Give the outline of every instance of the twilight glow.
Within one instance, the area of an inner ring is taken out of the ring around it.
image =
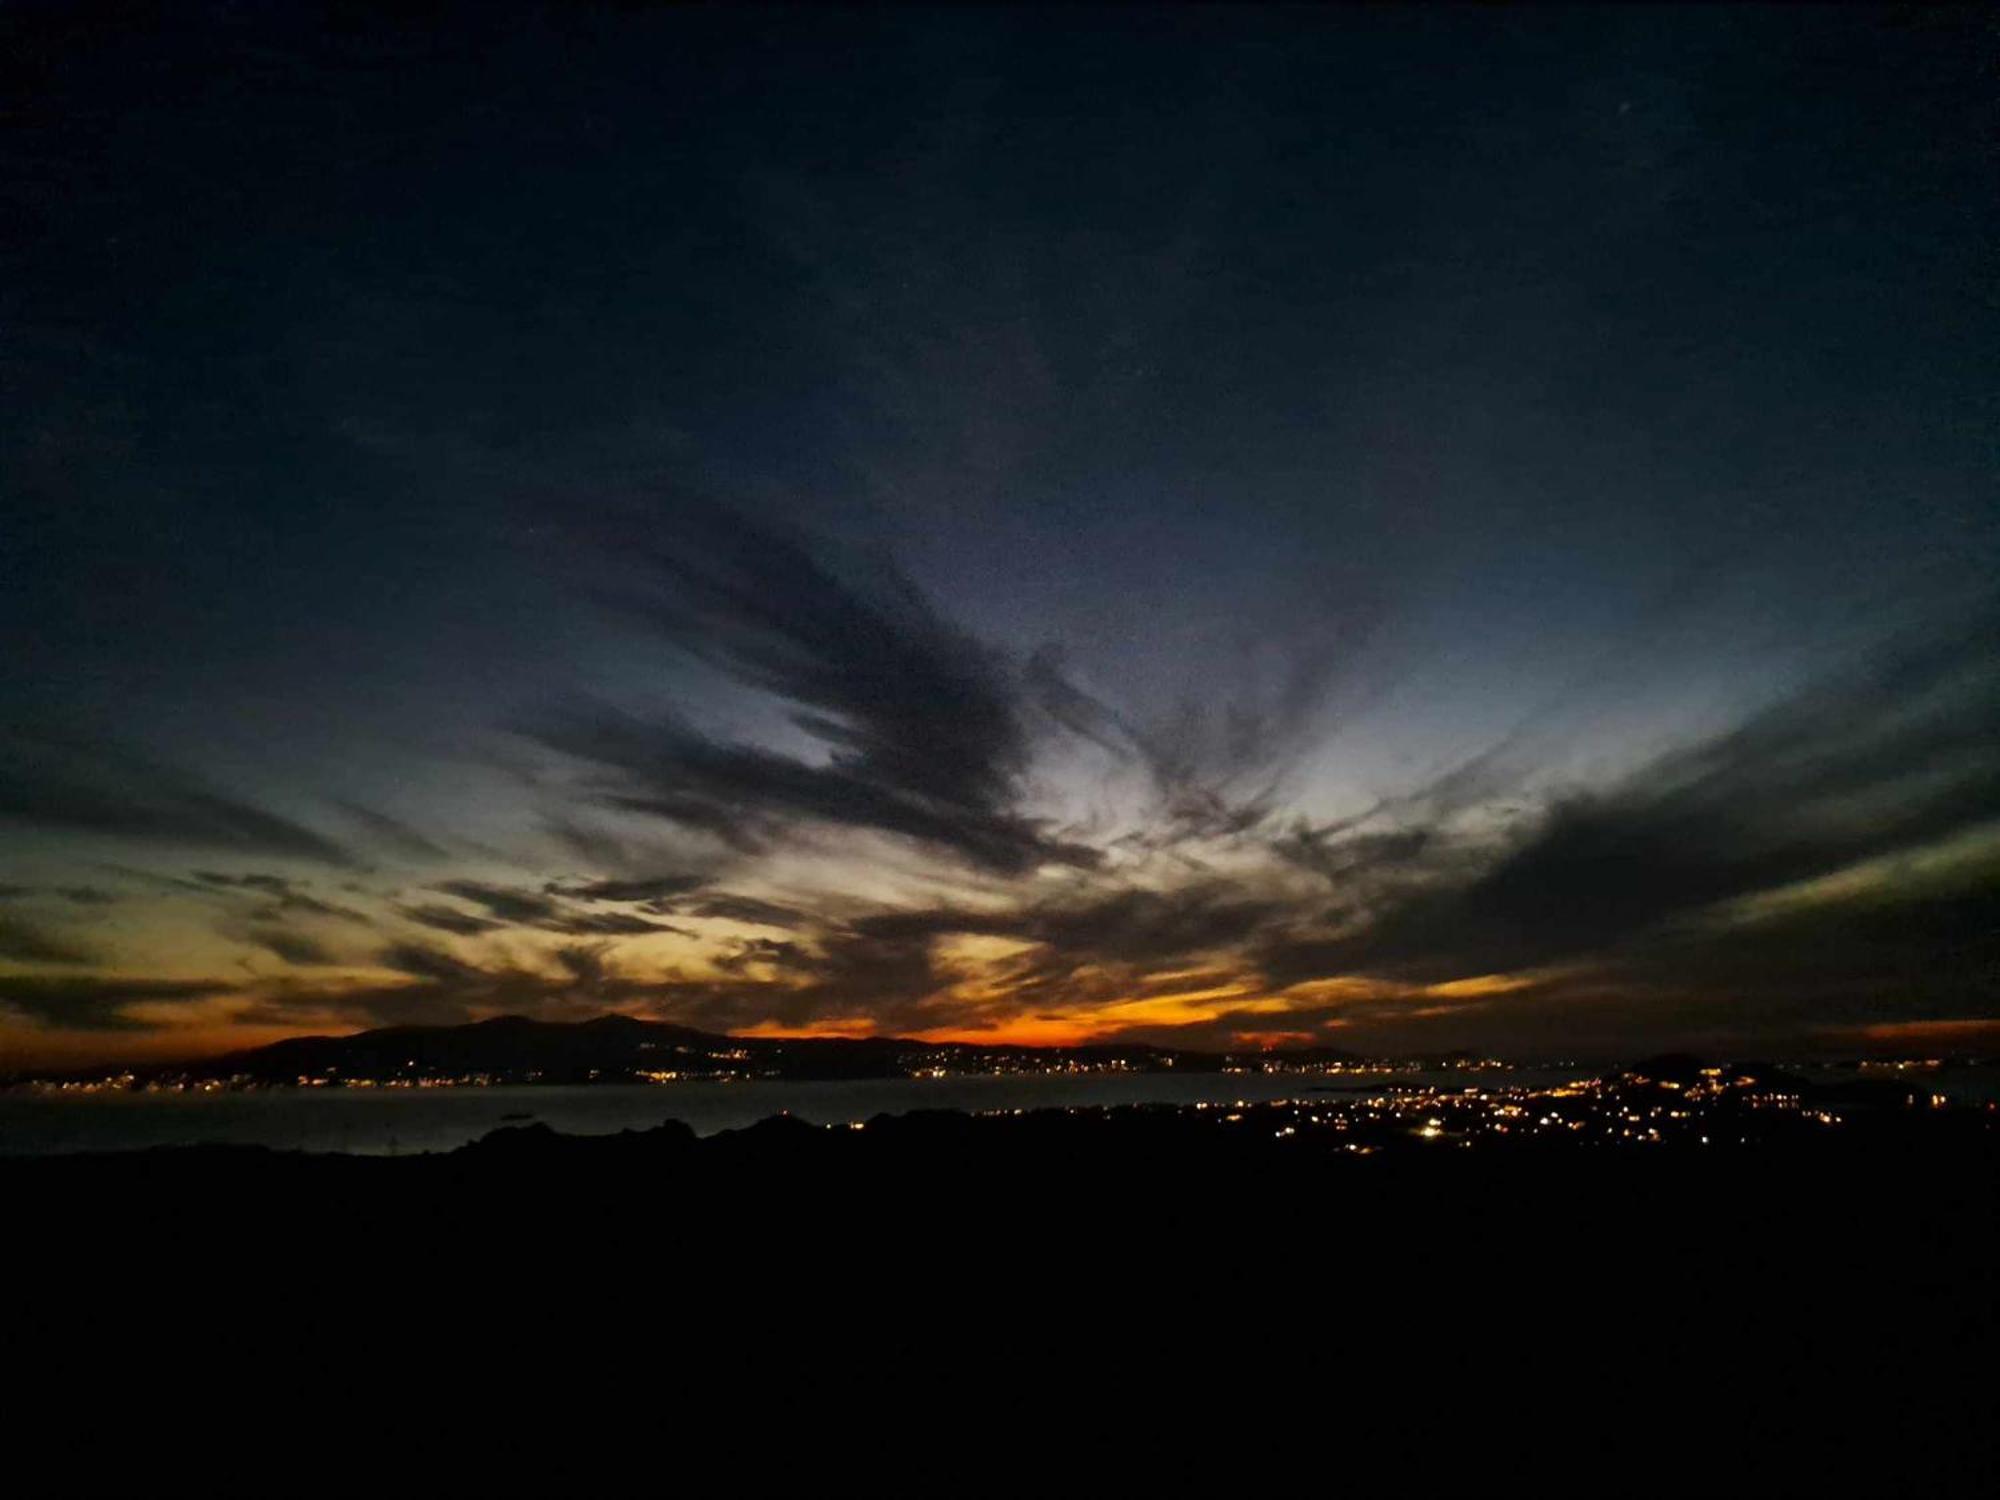
[[[1244,12],[1192,12],[1157,30],[1120,15],[1048,17],[799,15],[779,29],[680,14],[516,32],[417,91],[303,44],[276,15],[219,36],[127,34],[51,60],[34,96],[59,124],[9,140],[0,164],[33,220],[9,264],[0,595],[0,1067],[175,1055],[408,1021],[625,1013],[750,1034],[1279,1046],[1591,1056],[1654,1049],[1987,1047],[2000,1032],[2000,533],[1991,444],[1995,303],[1968,290],[1994,230],[1975,55],[1875,15],[1716,12],[1348,17],[1323,35]],[[234,68],[228,90],[144,61],[164,47]],[[539,97],[535,58],[561,47],[563,100]],[[650,25],[701,45],[633,46]]]

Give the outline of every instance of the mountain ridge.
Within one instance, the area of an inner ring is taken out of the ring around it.
[[[1296,1063],[1361,1063],[1359,1056],[1327,1048],[1292,1049],[1274,1053],[1234,1054],[1135,1042],[1100,1042],[1061,1046],[927,1041],[906,1037],[782,1037],[733,1035],[609,1012],[581,1021],[547,1021],[513,1013],[464,1023],[396,1025],[342,1035],[300,1036],[202,1059],[117,1070],[139,1079],[238,1080],[266,1084],[466,1082],[653,1082],[684,1078],[894,1078],[930,1071],[1045,1071],[1069,1067],[1129,1071],[1218,1071],[1239,1057],[1280,1057]]]

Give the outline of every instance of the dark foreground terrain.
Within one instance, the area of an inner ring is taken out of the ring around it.
[[[1985,1112],[1905,1112],[1846,1130],[1779,1132],[1726,1150],[1672,1142],[1648,1149],[1386,1137],[1372,1153],[1283,1131],[1299,1114],[1267,1105],[1234,1112],[1134,1109],[984,1118],[922,1114],[827,1131],[788,1119],[701,1141],[679,1126],[603,1139],[512,1129],[445,1157],[366,1159],[229,1149],[0,1162],[7,1217],[10,1368],[23,1377],[5,1462],[37,1492],[153,1489],[556,1493],[618,1488],[825,1493],[1455,1488],[1574,1493],[1977,1493],[1995,1476],[1996,1136]]]

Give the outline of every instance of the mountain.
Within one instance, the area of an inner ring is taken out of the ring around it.
[[[548,1022],[510,1015],[464,1025],[391,1027],[345,1036],[300,1037],[199,1062],[152,1069],[151,1073],[197,1079],[239,1079],[264,1083],[407,1082],[471,1080],[494,1082],[630,1082],[660,1078],[775,1077],[797,1079],[897,1078],[937,1067],[949,1072],[1036,1071],[1068,1067],[1215,1071],[1229,1061],[1220,1054],[1133,1044],[1039,1047],[933,1043],[901,1038],[795,1038],[733,1037],[666,1023],[608,1014],[586,1022]],[[1341,1057],[1314,1048],[1313,1061]]]

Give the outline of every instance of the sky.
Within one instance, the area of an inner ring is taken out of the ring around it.
[[[2000,565],[1994,157],[2000,31],[1981,10],[1228,8],[1007,11],[195,6],[9,6],[0,98],[0,1068],[193,1055],[314,1031],[613,1011],[738,1032],[1581,1056],[1988,1050],[2000,1035]]]

